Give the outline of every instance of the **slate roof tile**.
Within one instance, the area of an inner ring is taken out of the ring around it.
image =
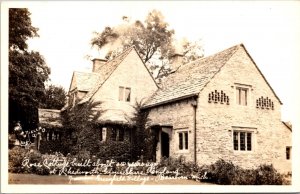
[[[161,86],[146,102],[144,107],[150,107],[191,96],[197,95],[214,76],[221,68],[242,45],[237,45],[232,47],[211,56],[205,57],[184,65],[181,65],[177,70],[177,71],[169,75],[164,81]]]
[[[100,77],[101,76],[97,73],[83,72],[74,72],[74,76],[76,80],[76,86],[78,91],[84,91],[88,92],[88,91],[92,90],[93,87]]]

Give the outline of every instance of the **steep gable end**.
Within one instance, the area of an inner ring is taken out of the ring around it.
[[[96,95],[95,94],[101,87],[106,81],[106,80],[110,78],[110,77],[117,68],[125,59],[131,52],[136,52],[136,53],[139,58],[140,61],[141,59],[134,47],[130,47],[118,56],[115,58],[109,61],[99,69],[97,73],[99,73],[100,77],[94,88],[89,92],[87,94],[79,103],[80,104],[84,103],[90,100],[92,96]],[[147,70],[149,74],[152,78],[154,83],[156,84],[152,76],[143,62],[141,61]]]
[[[241,44],[241,46],[246,53],[249,58],[252,62],[257,70],[264,80],[266,84],[267,84],[270,89],[281,105],[282,105],[282,102],[277,95],[267,80],[263,74],[260,70],[255,62],[247,50],[243,44]]]

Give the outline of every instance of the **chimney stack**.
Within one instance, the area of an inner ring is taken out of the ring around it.
[[[94,58],[92,61],[93,61],[93,68],[92,72],[99,72],[99,71],[103,65],[106,65],[104,64],[108,61],[105,59]]]
[[[175,53],[171,58],[171,67],[172,71],[176,71],[183,63],[183,57],[184,55],[179,53]]]

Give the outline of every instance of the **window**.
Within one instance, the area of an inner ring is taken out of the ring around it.
[[[181,131],[183,132],[178,132],[179,142],[179,150],[188,150],[188,132],[186,131]]]
[[[238,131],[234,131],[233,134],[233,144],[234,150],[241,151],[251,151],[252,149],[252,132]]]
[[[247,88],[243,88],[237,87],[236,90],[236,100],[237,104],[245,106],[247,106],[247,100],[248,90]]]
[[[123,101],[130,102],[130,100],[131,88],[127,87],[121,87],[120,85],[119,90],[119,101]]]
[[[111,140],[114,141],[124,141],[124,130],[122,127],[121,129],[117,128],[111,128]]]
[[[99,137],[100,135],[100,141],[106,141],[106,136],[107,128],[106,127],[101,127],[103,128],[100,128],[99,134],[100,132]]]
[[[117,139],[117,130],[114,128],[112,128],[111,131],[111,139],[112,141],[116,141]]]
[[[286,159],[289,160],[291,159],[291,147],[286,147]]]
[[[123,141],[124,139],[124,129],[119,129],[118,132],[119,132],[118,135],[118,141]]]

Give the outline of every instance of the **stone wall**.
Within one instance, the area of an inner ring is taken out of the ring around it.
[[[193,100],[188,98],[187,100],[183,100],[175,102],[176,103],[171,103],[153,108],[150,109],[149,117],[150,121],[149,125],[153,125],[172,126],[170,141],[170,157],[179,157],[180,155],[184,156],[187,161],[193,161],[194,159],[194,119],[193,115],[194,113],[193,107],[191,104]],[[188,130],[188,150],[179,150],[179,142],[178,131],[182,130]],[[160,141],[157,148],[158,150],[157,156],[157,160],[161,159],[159,155],[160,148]]]
[[[278,168],[283,171],[289,171],[291,167],[290,161],[285,160],[285,147],[291,145],[291,131],[281,123],[280,103],[255,66],[245,51],[241,47],[214,78],[207,85],[200,93],[198,100],[197,117],[197,158],[199,164],[207,164],[212,163],[221,158],[226,160],[230,160],[243,167],[249,168],[257,166],[264,163],[268,164],[272,163]],[[250,130],[253,134],[252,147],[252,151],[233,151],[233,129],[240,130]],[[248,99],[247,106],[239,105],[236,102],[236,87],[248,87]],[[229,104],[217,102],[208,102],[208,94],[216,90],[219,92],[223,91],[229,98]],[[274,110],[263,108],[256,108],[256,100],[262,96],[271,99],[274,105]]]
[[[116,122],[128,122],[133,115],[134,110],[133,106],[135,106],[136,102],[141,102],[139,101],[144,100],[153,94],[156,90],[157,86],[146,68],[135,51],[133,49],[122,62],[118,66],[108,79],[105,81],[101,87],[92,98],[93,101],[99,101],[103,102],[101,105],[102,110],[105,110],[100,119],[113,121]],[[130,102],[119,101],[119,86],[125,87],[129,87],[131,90],[130,98]]]

